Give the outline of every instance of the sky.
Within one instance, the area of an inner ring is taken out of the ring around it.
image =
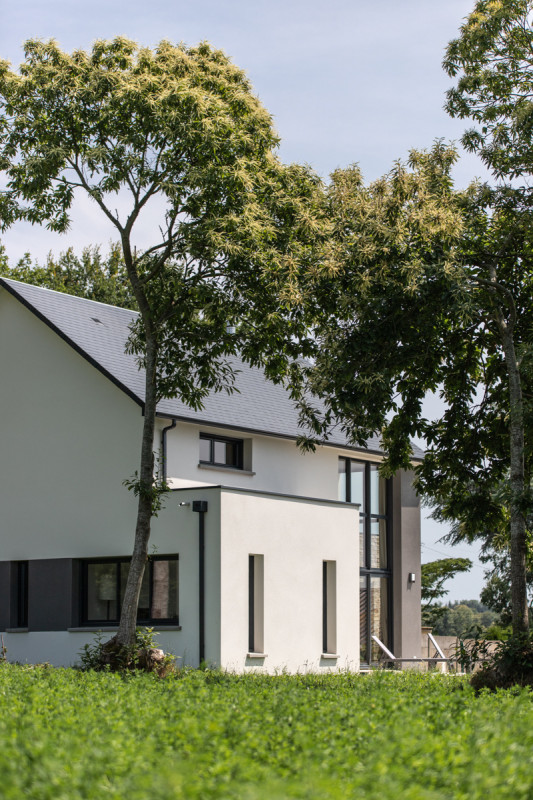
[[[153,46],[163,39],[193,45],[204,39],[227,53],[248,75],[258,96],[272,115],[281,141],[279,154],[285,162],[307,163],[325,179],[334,169],[358,162],[367,181],[387,173],[397,158],[405,159],[412,148],[429,148],[436,138],[458,141],[466,123],[448,118],[443,108],[446,90],[453,84],[441,68],[446,43],[457,35],[460,25],[473,6],[473,0],[380,0],[371,4],[366,0],[170,0],[90,0],[18,0],[17,4],[0,0],[0,59],[8,59],[15,68],[23,59],[23,42],[29,38],[56,39],[64,50],[89,49],[94,40],[124,35],[146,46]],[[61,235],[20,223],[1,237],[12,264],[28,251],[34,259],[43,261],[50,250],[57,254],[71,245],[77,251],[90,244],[106,244],[115,237],[93,202],[86,199],[76,202],[69,233]],[[437,540],[448,530],[428,519],[428,511],[423,510],[423,562],[452,555],[471,557],[475,568],[447,583],[449,601],[479,597],[484,570],[477,557],[478,549],[463,545],[452,549]],[[465,186],[474,178],[487,176],[477,157],[463,153],[454,173],[456,185]],[[151,221],[147,217],[141,236],[150,237]],[[427,411],[438,408],[438,399],[428,398]]]

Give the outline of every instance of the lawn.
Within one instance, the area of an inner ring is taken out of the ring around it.
[[[86,800],[160,800],[208,798],[280,798],[399,798],[403,800],[499,798],[531,798],[533,794],[533,695],[524,690],[475,695],[463,678],[378,672],[371,675],[234,676],[214,671],[193,671],[163,680],[140,673],[123,678],[116,675],[0,664],[0,797],[4,800]]]

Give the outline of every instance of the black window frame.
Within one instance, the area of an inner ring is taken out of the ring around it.
[[[378,463],[355,458],[340,457],[339,461],[344,461],[345,467],[345,502],[352,502],[351,495],[350,466],[352,462],[364,465],[364,509],[360,508],[360,520],[363,524],[365,563],[360,565],[359,577],[365,579],[366,617],[367,621],[366,642],[362,643],[366,652],[370,657],[369,662],[360,662],[365,666],[369,666],[372,652],[372,644],[370,627],[371,613],[371,578],[385,578],[387,582],[387,640],[385,644],[394,652],[393,633],[393,579],[392,514],[392,479],[386,479],[385,488],[385,514],[371,514],[371,484],[370,475],[372,466],[377,467]],[[371,522],[384,519],[386,527],[387,568],[371,567]]]
[[[80,626],[87,626],[116,627],[119,622],[120,613],[121,577],[121,564],[132,562],[130,557],[115,557],[89,558],[80,560]],[[116,564],[116,605],[118,612],[117,618],[109,619],[88,619],[88,567],[92,564]],[[137,618],[137,624],[144,626],[160,627],[171,626],[179,626],[179,554],[171,554],[161,555],[149,556],[145,569],[149,569],[149,607],[152,608],[153,592],[153,564],[157,561],[175,561],[178,565],[178,617],[166,618]]]
[[[11,610],[11,627],[23,629],[28,628],[29,573],[29,562],[26,560],[13,561],[11,567],[11,579],[12,583],[11,596],[12,607]]]
[[[244,470],[243,457],[244,443],[243,439],[218,435],[216,434],[200,433],[200,440],[206,440],[210,442],[210,457],[208,460],[200,458],[199,463],[205,465],[209,465],[222,468]],[[232,445],[235,447],[236,459],[235,463],[219,462],[215,460],[215,442]]]

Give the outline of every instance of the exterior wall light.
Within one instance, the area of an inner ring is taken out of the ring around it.
[[[409,577],[408,579],[410,584],[415,583],[416,579],[416,577],[415,573],[411,572],[410,574],[409,572]]]

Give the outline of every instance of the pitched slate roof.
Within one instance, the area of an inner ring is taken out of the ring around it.
[[[137,317],[136,312],[0,277],[0,283],[55,332],[141,406],[144,401],[144,370],[138,370],[135,356],[126,354],[124,350],[131,322]],[[285,388],[266,380],[261,370],[240,362],[236,365],[240,371],[235,382],[239,391],[229,395],[223,392],[209,395],[204,402],[204,409],[197,411],[191,409],[178,399],[164,399],[157,406],[158,415],[214,426],[254,432],[294,439],[301,435],[302,430],[298,425],[298,413]],[[328,439],[328,444],[352,449],[342,432],[334,432]],[[367,451],[381,453],[378,437],[374,437],[367,442]],[[424,452],[413,444],[413,455],[416,460],[422,458]]]

